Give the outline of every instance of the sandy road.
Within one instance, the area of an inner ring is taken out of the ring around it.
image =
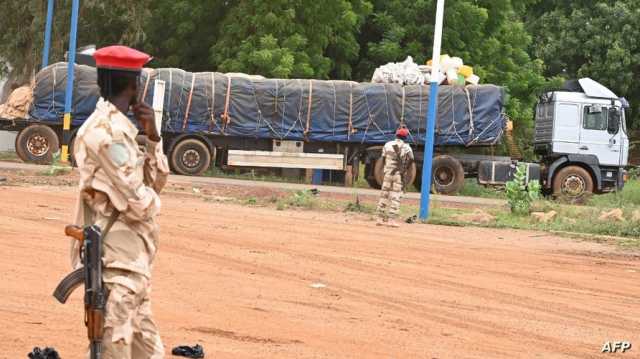
[[[534,232],[414,225],[397,230],[376,227],[363,216],[308,211],[283,211],[212,202],[173,194],[163,197],[162,241],[154,278],[154,309],[167,350],[178,344],[202,343],[210,358],[601,358],[600,349],[605,340],[631,340],[636,346],[622,358],[640,357],[640,261],[637,256],[623,254],[602,245],[574,241]],[[23,358],[33,346],[55,345],[64,359],[81,358],[85,343],[82,321],[80,292],[65,306],[56,303],[50,294],[58,280],[68,271],[68,241],[60,234],[73,202],[73,187],[0,187],[0,358]],[[324,283],[325,288],[312,288],[313,283]]]

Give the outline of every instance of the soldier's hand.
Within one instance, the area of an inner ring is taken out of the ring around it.
[[[134,116],[139,122],[149,139],[156,142],[160,140],[160,136],[158,131],[156,127],[155,116],[153,109],[147,104],[143,102],[140,102],[133,106],[133,110]]]

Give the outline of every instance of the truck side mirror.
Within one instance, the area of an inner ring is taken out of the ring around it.
[[[620,109],[613,107],[609,109],[608,114],[608,118],[607,129],[608,133],[614,135],[618,133],[620,126],[620,122],[621,116]]]

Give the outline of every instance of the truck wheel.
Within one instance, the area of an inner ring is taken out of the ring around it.
[[[374,170],[374,175],[378,190],[381,188],[384,180],[384,162],[382,156],[376,160]],[[414,183],[416,176],[417,171],[415,161],[409,168],[408,181],[408,185]]]
[[[24,162],[26,162],[27,159],[25,154],[23,150],[20,148],[19,144],[18,139],[20,139],[20,136],[25,129],[23,129],[19,131],[14,140],[14,148],[19,159],[23,161]]]
[[[365,178],[369,186],[374,189],[381,189],[381,186],[376,179],[374,171],[375,169],[375,163],[373,164],[366,164],[365,167]]]
[[[201,140],[191,138],[180,141],[173,149],[171,153],[171,167],[177,174],[196,176],[201,175],[209,168],[211,161],[211,154],[209,148]]]
[[[43,125],[31,125],[20,132],[16,140],[16,152],[19,158],[28,163],[45,164],[51,164],[53,160],[53,154],[59,150],[59,140],[57,135],[54,130],[47,126]]]
[[[69,153],[69,162],[72,167],[77,167],[77,163],[75,159],[75,149],[74,149],[76,137],[74,132],[74,134],[70,141],[68,149]]]
[[[556,198],[573,203],[581,203],[585,201],[593,191],[594,187],[593,180],[589,172],[583,168],[578,166],[568,166],[563,168],[554,176],[553,183],[553,193]]]
[[[461,190],[464,185],[464,169],[461,163],[453,157],[445,155],[435,156],[432,165],[432,187],[435,193],[448,195],[456,193]]]

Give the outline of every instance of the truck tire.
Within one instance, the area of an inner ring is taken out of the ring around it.
[[[24,130],[25,129],[21,129],[17,134],[14,140],[14,148],[19,159],[23,161],[24,162],[26,162],[27,159],[26,156],[22,150],[21,148],[20,150],[18,139],[19,139],[21,134]]]
[[[377,189],[381,189],[384,179],[384,162],[382,156],[376,160],[374,168],[374,173],[375,181],[377,185]],[[408,181],[408,185],[414,183],[416,176],[417,171],[415,162],[413,162],[409,168]]]
[[[461,163],[456,158],[446,155],[440,155],[433,158],[432,169],[432,189],[434,193],[448,195],[454,194],[460,191],[464,185],[464,169]]]
[[[77,167],[77,163],[75,159],[75,149],[74,149],[76,137],[74,132],[73,136],[70,141],[68,149],[69,153],[69,162],[72,167]]]
[[[572,203],[583,203],[592,194],[594,187],[594,182],[590,173],[582,167],[571,165],[561,169],[554,175],[553,182],[553,195],[558,199]]]
[[[370,163],[365,165],[365,179],[370,187],[374,189],[381,189],[381,184],[378,183],[376,179],[374,171],[375,169],[375,163]]]
[[[51,164],[53,160],[53,154],[59,150],[59,139],[54,130],[47,126],[43,125],[31,125],[21,131],[16,139],[16,152],[19,158],[28,163],[43,164]]]
[[[170,161],[171,168],[177,173],[183,175],[196,176],[201,175],[209,168],[211,161],[211,154],[209,149],[206,144],[199,140],[193,138],[189,138],[181,141],[176,145],[171,152]]]

